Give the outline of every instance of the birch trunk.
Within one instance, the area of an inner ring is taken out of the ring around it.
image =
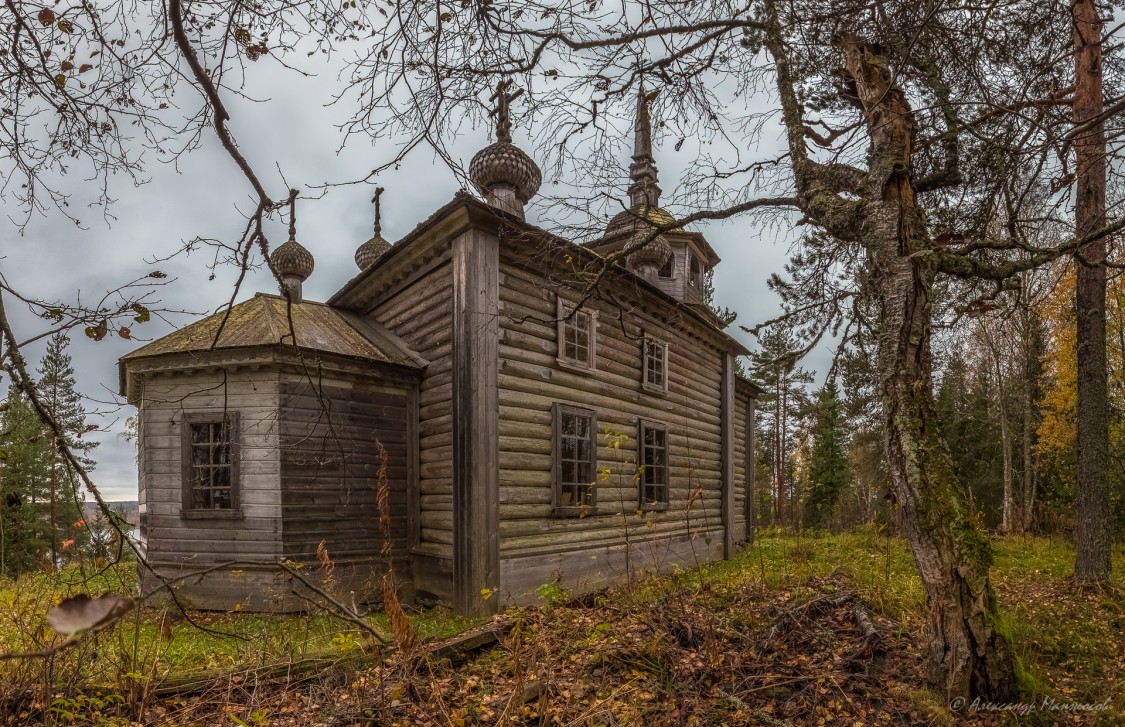
[[[904,93],[896,86],[885,55],[877,47],[854,35],[836,36],[871,143],[866,171],[814,162],[805,143],[804,115],[796,90],[800,82],[793,77],[774,4],[766,2],[766,44],[773,58],[799,204],[806,215],[838,238],[857,242],[864,250],[870,266],[866,286],[878,311],[877,334],[879,385],[885,425],[884,446],[903,533],[911,547],[926,594],[929,629],[928,678],[951,698],[977,696],[996,702],[1013,700],[1017,692],[1014,660],[1008,639],[998,628],[998,607],[988,574],[991,550],[970,516],[967,492],[954,476],[952,459],[934,417],[930,353],[932,288],[937,269],[924,215],[916,203],[911,161],[914,119]]]
[[[1009,533],[1013,531],[1015,517],[1011,423],[1009,419],[1011,413],[1005,397],[1007,383],[1004,376],[1003,355],[1001,347],[994,337],[993,332],[988,329],[988,323],[981,322],[981,330],[987,343],[994,370],[997,406],[1000,421],[1002,453],[1002,502],[1000,532]]]
[[[967,493],[954,475],[951,457],[937,426],[933,410],[930,343],[931,335],[931,294],[936,270],[925,253],[932,248],[923,213],[916,203],[910,163],[914,120],[903,92],[894,85],[884,55],[857,36],[839,40],[848,72],[854,78],[872,145],[860,239],[871,261],[874,293],[880,312],[878,359],[886,429],[885,446],[904,534],[910,545],[925,589],[931,633],[928,666],[930,682],[943,686],[950,697],[983,696],[997,701],[1011,698],[1017,693],[1013,656],[1007,638],[997,629],[998,607],[988,574],[991,561],[990,547],[970,517]]]

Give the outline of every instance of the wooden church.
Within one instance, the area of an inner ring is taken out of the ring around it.
[[[581,246],[524,222],[524,207],[540,187],[541,169],[511,141],[506,91],[499,89],[497,141],[474,156],[468,173],[485,200],[461,192],[394,245],[381,237],[377,203],[374,235],[355,252],[359,272],[325,303],[304,300],[301,283],[313,272],[314,256],[291,235],[269,260],[284,285],[284,296],[262,294],[163,337],[120,359],[120,390],[139,411],[139,534],[149,563],[161,576],[178,578],[175,595],[185,605],[208,609],[291,610],[308,606],[279,562],[302,564],[317,583],[328,579],[323,558],[331,560],[330,586],[352,603],[378,598],[380,577],[391,567],[402,591],[474,614],[535,600],[544,583],[580,593],[640,575],[727,558],[748,538],[752,512],[755,385],[735,375],[734,358],[746,352],[707,305],[704,281],[719,259],[703,235],[676,226],[675,218],[662,209],[646,98],[639,95],[628,207],[610,221],[601,238]],[[141,574],[146,588],[158,582],[148,570]]]

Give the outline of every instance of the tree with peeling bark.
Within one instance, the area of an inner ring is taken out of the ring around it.
[[[987,542],[971,521],[964,490],[953,474],[951,458],[934,423],[929,345],[932,328],[932,294],[938,269],[926,216],[918,204],[912,152],[915,139],[915,116],[904,92],[895,83],[889,59],[878,45],[854,33],[839,34],[834,41],[842,56],[847,80],[859,105],[870,144],[866,171],[828,167],[810,157],[803,128],[805,123],[777,11],[767,14],[766,44],[777,65],[777,76],[801,210],[837,238],[854,240],[865,249],[871,268],[871,293],[878,308],[878,359],[888,461],[897,501],[903,512],[901,526],[910,544],[925,587],[930,614],[930,678],[955,697],[976,694],[1004,700],[1017,694],[1012,648],[997,627],[998,609],[988,574],[990,559]]]

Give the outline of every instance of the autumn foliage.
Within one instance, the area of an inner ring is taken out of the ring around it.
[[[1038,312],[1046,327],[1048,339],[1043,359],[1042,396],[1040,403],[1041,422],[1037,432],[1037,453],[1045,481],[1042,494],[1048,508],[1046,525],[1057,522],[1070,525],[1075,499],[1076,473],[1077,368],[1076,325],[1074,309],[1075,270],[1073,264],[1055,270],[1057,280],[1052,290],[1038,305]],[[1107,289],[1107,355],[1109,387],[1111,464],[1109,474],[1112,495],[1118,512],[1125,492],[1125,470],[1119,457],[1125,450],[1125,380],[1125,281],[1119,275],[1108,282]],[[1122,526],[1120,514],[1115,525]]]

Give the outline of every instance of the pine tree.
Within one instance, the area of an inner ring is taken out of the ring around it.
[[[0,413],[0,519],[0,575],[13,576],[38,569],[45,560],[50,540],[45,500],[47,491],[49,451],[44,430],[26,397],[17,388],[11,387]]]
[[[87,455],[98,443],[84,438],[86,431],[85,411],[82,404],[82,397],[77,391],[71,357],[67,351],[69,340],[61,331],[50,339],[39,369],[38,393],[43,406],[64,431],[64,442],[57,442],[52,434],[49,438],[50,463],[48,470],[48,502],[51,562],[59,565],[65,551],[77,543],[82,532],[82,499],[80,495],[80,481],[61,454],[60,445],[65,444],[89,472],[93,467],[95,462]]]
[[[808,527],[820,527],[831,513],[834,506],[847,484],[847,437],[837,383],[829,379],[818,393],[813,419],[809,474],[809,488],[805,508],[805,522]]]

